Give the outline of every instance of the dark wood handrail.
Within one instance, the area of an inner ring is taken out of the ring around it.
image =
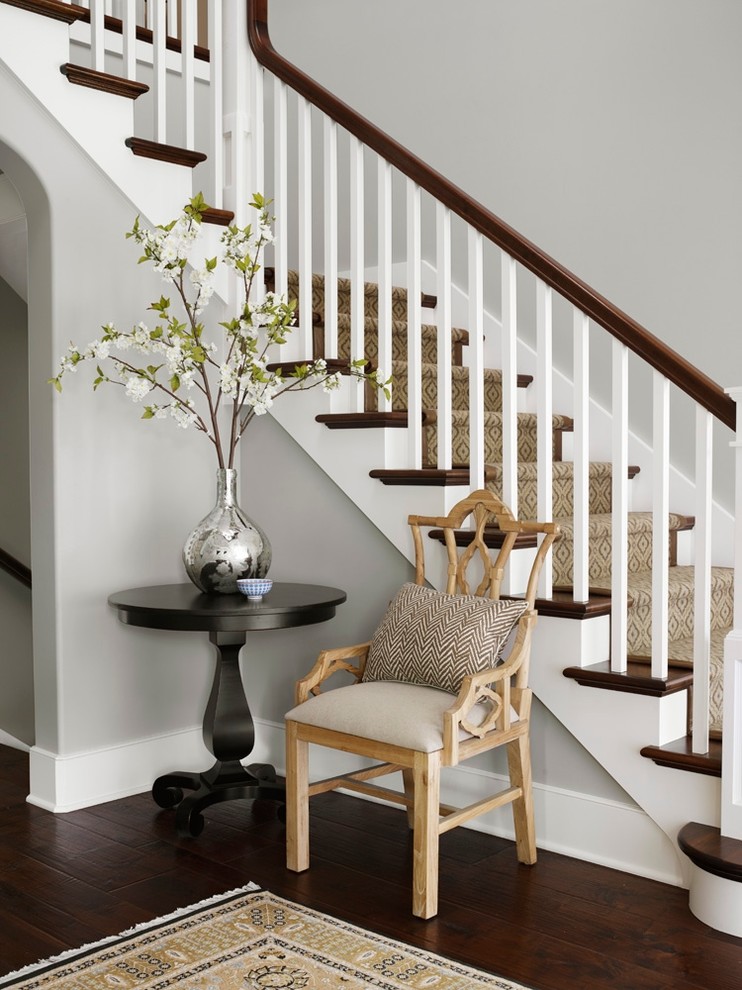
[[[23,564],[6,551],[0,548],[0,569],[11,575],[28,588],[32,588],[32,573],[30,568]]]
[[[266,68],[452,211],[559,293],[731,429],[736,427],[736,405],[723,389],[646,329],[427,164],[277,53],[272,44],[268,29],[268,0],[247,0],[249,41],[257,60]]]

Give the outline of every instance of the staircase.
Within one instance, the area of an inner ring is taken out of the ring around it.
[[[633,511],[628,514],[628,654],[636,678],[638,668],[651,664],[652,634],[652,551],[653,519],[651,511]],[[693,667],[693,613],[694,587],[693,567],[677,564],[677,536],[693,529],[694,518],[671,512],[669,516],[670,547],[668,608],[669,662],[675,672]],[[574,478],[572,462],[562,460],[563,435],[572,430],[572,419],[564,414],[552,415],[553,450],[553,519],[561,525],[562,536],[553,550],[553,587],[571,590],[573,583]],[[609,596],[611,587],[612,531],[612,464],[592,461],[589,470],[589,577],[591,592]],[[733,568],[714,567],[711,574],[711,640],[710,729],[713,738],[721,738],[723,698],[723,648],[725,635],[732,629],[734,580]],[[437,325],[422,323],[423,466],[417,479],[413,473],[406,478],[409,485],[428,481],[426,472],[436,468],[437,432]],[[453,468],[469,474],[469,369],[461,363],[469,338],[466,328],[451,329]],[[484,369],[484,382],[486,486],[503,498],[501,465],[503,456],[502,417],[502,372],[498,369]],[[537,519],[537,415],[526,412],[518,414],[518,485],[520,517]],[[402,414],[396,421],[406,426],[408,365],[407,360],[407,291],[396,286],[392,290],[393,413]],[[331,430],[387,429],[390,421],[373,408],[357,413],[320,414],[317,419]],[[364,283],[364,353],[373,364],[378,360],[378,285]],[[350,281],[339,278],[337,299],[338,361],[350,361]],[[321,342],[325,334],[324,276],[312,276],[313,323],[317,357],[324,356]],[[288,297],[299,301],[298,272],[288,272]],[[423,311],[433,311],[437,300],[433,296],[421,297]],[[380,481],[400,480],[380,469],[371,472]],[[266,287],[275,289],[275,270],[267,269]],[[530,388],[532,377],[520,375],[518,386]],[[541,614],[549,614],[549,603],[540,604]],[[647,683],[653,678],[647,668]]]
[[[322,260],[311,252],[312,203],[298,202],[299,245],[279,240],[265,286],[296,298],[301,318],[296,350],[280,357],[287,362],[323,355],[342,363],[361,354],[393,375],[392,400],[375,407],[351,385],[332,396],[292,393],[274,415],[394,544],[405,550],[408,511],[441,514],[468,489],[485,484],[527,518],[553,517],[563,529],[538,606],[544,629],[567,639],[591,617],[611,622],[610,640],[578,648],[547,675],[536,688],[538,695],[675,841],[678,825],[693,820],[712,830],[718,823],[719,746],[687,741],[691,728],[697,732],[720,741],[723,717],[722,671],[724,638],[733,627],[734,572],[730,566],[707,567],[707,588],[700,590],[690,560],[689,544],[710,558],[705,523],[698,513],[670,510],[668,494],[643,487],[630,509],[629,487],[641,484],[644,465],[632,465],[621,443],[596,443],[607,455],[591,458],[579,394],[587,390],[576,360],[573,381],[562,381],[552,409],[551,292],[556,285],[579,319],[596,321],[620,342],[616,360],[619,383],[628,336],[635,352],[677,385],[691,384],[691,396],[706,416],[717,415],[730,426],[734,405],[675,355],[661,353],[648,334],[575,279],[564,280],[557,265],[485,213],[469,231],[469,283],[462,289],[464,317],[452,322],[449,211],[468,217],[471,202],[426,174],[424,188],[446,207],[437,214],[438,265],[430,278],[441,290],[423,293],[417,180],[425,175],[411,156],[399,155],[389,139],[368,141],[375,154],[390,151],[407,170],[408,259],[396,279],[387,242],[391,235],[383,206],[391,204],[390,179],[380,157],[378,195],[380,223],[374,265],[363,263],[363,158],[353,140],[363,127],[270,53],[264,2],[250,2],[249,24],[254,48],[273,73],[274,147],[262,147],[263,106],[250,107],[255,126],[250,166],[255,184],[275,196],[279,231],[286,228],[288,164],[282,160],[282,118],[289,84],[331,117],[322,122],[331,163],[334,120],[351,131],[351,244],[338,275],[338,238],[326,220]],[[106,129],[87,127],[79,93],[95,89],[95,100],[135,100],[147,85],[125,86],[131,63],[126,48],[133,27],[125,20],[104,26],[122,37],[121,76],[103,70],[101,5],[92,2],[90,11],[53,0],[3,0],[20,9],[17,73],[23,75],[25,52],[37,45],[48,55],[39,89],[54,95],[44,103],[152,222],[168,219],[202,177],[219,173],[221,115],[208,138],[213,172],[197,172],[207,157],[193,149],[193,134],[186,133],[186,149],[171,145],[157,120],[152,138],[133,137],[129,117],[116,122],[115,153],[106,147]],[[537,347],[529,351],[517,338],[517,313],[507,285],[517,266],[538,267]],[[499,317],[501,368],[495,364],[482,288],[482,237],[503,252]],[[28,11],[90,24],[90,65],[76,71],[60,33],[25,15]],[[710,635],[709,706],[691,705],[693,669],[698,669],[698,600],[707,603]],[[214,186],[205,195],[214,204],[213,223],[228,222],[251,192]],[[630,728],[647,736],[631,739],[633,778],[614,766],[608,724],[619,739]],[[304,146],[295,158],[300,187],[311,198],[311,152]],[[608,417],[628,436],[628,411],[619,386],[617,404]],[[164,52],[168,33],[156,21],[150,42]],[[263,74],[252,63],[253,99],[262,101]],[[217,45],[210,50],[210,72],[222,71],[222,51]],[[152,84],[163,83],[166,69],[152,55]],[[659,604],[657,596],[659,561],[668,562]],[[297,114],[306,121],[305,143],[310,126],[308,104],[299,104]],[[652,622],[665,609],[665,641]],[[606,714],[591,725],[584,715],[590,707]],[[229,120],[248,114],[238,99]],[[666,519],[666,532],[659,534],[656,519]],[[378,270],[378,281],[367,281],[371,268]],[[174,183],[172,163],[182,169]],[[697,772],[678,775],[666,767]]]

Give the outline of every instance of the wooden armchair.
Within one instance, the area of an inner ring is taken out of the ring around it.
[[[559,528],[553,523],[519,522],[497,497],[483,489],[460,501],[445,518],[410,516],[416,557],[416,583],[402,586],[370,643],[323,651],[311,671],[296,686],[296,706],[286,714],[287,867],[298,872],[309,868],[308,797],[340,787],[405,805],[413,832],[413,914],[424,919],[437,914],[439,835],[489,810],[512,803],[518,861],[531,864],[536,860],[529,743],[530,692],[528,678],[531,639],[537,616],[534,607],[537,577]],[[461,810],[440,805],[440,771],[498,746],[506,746],[510,786]],[[311,743],[384,761],[370,768],[310,784],[308,780],[308,747]],[[519,534],[541,534],[523,598],[499,598],[504,571]],[[447,554],[447,582],[445,594],[426,587],[422,526],[438,529]],[[496,522],[503,536],[495,559],[483,540],[484,526]],[[405,794],[378,786],[373,779],[401,770]],[[352,684],[323,692],[326,680],[341,670],[353,676]],[[475,561],[483,574],[473,594],[466,576]],[[474,528],[461,530],[469,516]]]

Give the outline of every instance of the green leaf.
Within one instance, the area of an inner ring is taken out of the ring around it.
[[[176,372],[170,377],[170,387],[173,392],[175,392],[179,389],[181,382],[180,378]]]
[[[57,392],[62,393],[62,387],[60,377],[52,378],[47,380],[47,384],[52,384]]]
[[[155,413],[154,412],[153,407],[149,406],[144,409],[141,419],[150,419],[154,418]]]

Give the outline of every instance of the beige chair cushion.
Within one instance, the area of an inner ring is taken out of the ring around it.
[[[494,667],[514,626],[530,606],[523,600],[492,600],[472,595],[448,595],[420,585],[404,584],[389,606],[372,639],[363,681],[394,681],[431,686],[448,692],[457,693],[465,676]]]
[[[433,688],[395,682],[371,682],[357,684],[328,691],[312,698],[290,710],[285,716],[287,720],[374,740],[422,752],[433,752],[443,748],[443,714],[456,700],[455,695]],[[470,715],[471,725],[479,725],[486,716],[489,706],[482,704],[476,706]],[[460,740],[470,738],[470,734],[461,729]],[[517,715],[511,706],[511,717],[517,721]]]

